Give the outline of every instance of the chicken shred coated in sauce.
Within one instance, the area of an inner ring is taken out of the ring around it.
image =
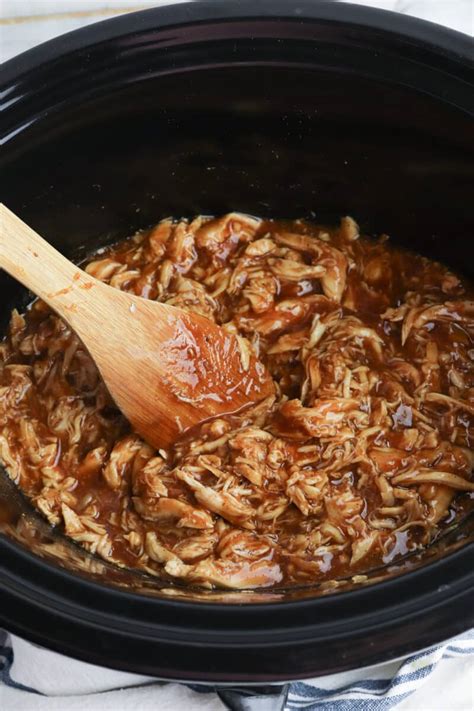
[[[357,224],[346,216],[337,228],[322,228],[303,221],[264,221],[235,213],[218,218],[197,218],[190,222],[167,220],[96,255],[86,268],[91,275],[120,289],[204,315],[239,337],[243,358],[256,354],[275,382],[275,396],[239,414],[207,422],[165,451],[156,451],[132,431],[111,400],[87,352],[72,331],[39,300],[23,315],[13,312],[8,335],[0,346],[0,456],[10,476],[51,524],[83,547],[113,563],[188,584],[239,589],[306,584],[361,574],[432,542],[456,517],[473,492],[474,384],[474,292],[470,286],[442,265],[391,246],[385,237],[376,240],[360,237]]]

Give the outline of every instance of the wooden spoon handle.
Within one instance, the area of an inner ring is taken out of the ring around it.
[[[12,276],[41,298],[70,322],[71,306],[87,299],[87,292],[97,281],[75,266],[5,206],[0,203],[0,266]]]

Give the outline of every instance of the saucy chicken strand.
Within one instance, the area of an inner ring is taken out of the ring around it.
[[[474,293],[469,284],[442,265],[392,246],[385,235],[376,240],[360,236],[357,224],[348,216],[334,229],[301,221],[266,221],[233,212],[220,218],[198,217],[190,221],[168,219],[94,255],[85,270],[111,286],[201,314],[238,337],[244,368],[254,354],[274,379],[274,394],[263,402],[225,418],[214,419],[183,435],[170,450],[155,450],[133,432],[112,401],[87,351],[74,333],[42,301],[34,301],[23,316],[14,310],[7,335],[0,345],[0,458],[12,479],[50,523],[86,549],[112,563],[171,580],[201,586],[239,589],[307,584],[362,574],[432,542],[448,524],[453,524],[474,489]]]

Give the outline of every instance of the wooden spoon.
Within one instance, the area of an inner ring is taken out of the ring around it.
[[[273,384],[261,363],[247,353],[244,343],[204,317],[181,309],[141,298],[111,287],[90,276],[69,261],[2,204],[0,207],[0,266],[37,295],[61,316],[79,336],[94,360],[113,399],[137,432],[155,447],[168,447],[187,429],[213,417],[234,412],[273,393]]]

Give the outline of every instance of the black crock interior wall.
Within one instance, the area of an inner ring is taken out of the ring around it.
[[[352,75],[318,70],[251,66],[205,69],[139,79],[94,99],[76,96],[9,142],[4,150],[2,200],[65,252],[78,256],[78,250],[89,250],[168,215],[216,214],[233,209],[265,216],[290,217],[308,216],[322,221],[336,219],[342,214],[352,214],[371,232],[388,232],[396,241],[474,273],[472,241],[466,238],[474,229],[472,208],[473,154],[470,117],[424,94]],[[0,287],[9,304],[17,296],[3,275]]]

